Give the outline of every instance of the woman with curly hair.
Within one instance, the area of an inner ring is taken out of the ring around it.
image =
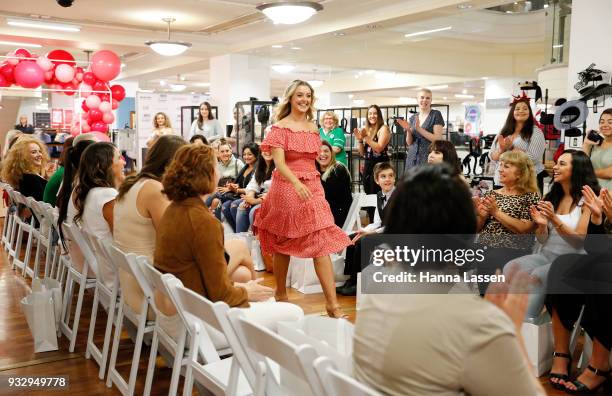
[[[41,141],[34,137],[23,135],[17,141],[9,151],[2,168],[2,178],[25,196],[32,197],[38,201],[42,201],[48,176],[54,172],[53,165],[48,167],[49,158],[46,147]]]

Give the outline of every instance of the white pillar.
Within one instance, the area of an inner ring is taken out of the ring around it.
[[[573,0],[572,9],[569,60],[568,64],[567,99],[574,99],[579,97],[579,93],[573,88],[578,79],[577,73],[583,70],[592,63],[596,63],[596,68],[608,72],[612,75],[612,54],[609,43],[610,29],[610,15],[612,15],[612,0]],[[599,114],[590,113],[587,123],[587,128],[596,128]],[[612,100],[607,98],[606,107],[612,107]],[[610,83],[609,77],[607,83]]]
[[[485,81],[485,97],[484,116],[481,124],[481,128],[486,135],[499,133],[505,122],[509,109],[509,105],[512,100],[512,96],[517,94],[519,91],[517,84],[520,79],[500,79],[496,80],[490,79]]]
[[[230,54],[211,58],[210,65],[210,82],[211,104],[218,106],[219,115],[218,117],[222,125],[233,124],[233,109],[236,102],[241,101],[246,101],[251,97],[255,97],[261,100],[270,100],[270,74],[269,61],[262,58],[239,54]]]

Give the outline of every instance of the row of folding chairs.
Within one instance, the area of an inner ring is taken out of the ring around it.
[[[195,382],[215,395],[280,395],[299,394],[293,389],[287,389],[281,380],[280,368],[302,381],[313,395],[373,395],[378,394],[340,370],[330,358],[320,355],[304,338],[304,344],[296,345],[273,331],[246,318],[242,309],[232,309],[222,301],[214,303],[186,288],[172,274],[160,274],[145,257],[123,252],[110,240],[98,238],[75,224],[62,224],[65,241],[58,240],[57,212],[51,206],[26,198],[6,184],[0,185],[8,193],[10,203],[3,229],[2,242],[14,268],[25,277],[40,277],[43,273],[39,266],[44,255],[44,276],[59,280],[63,291],[60,331],[69,341],[69,351],[74,352],[85,291],[90,288],[94,294],[85,356],[99,365],[99,379],[105,379],[108,387],[114,386],[124,395],[134,395],[143,342],[148,334],[152,339],[143,394],[159,393],[153,390],[154,373],[160,344],[172,356],[169,395],[176,395],[179,390],[179,376],[184,375],[183,395],[191,395]],[[117,369],[117,359],[124,325],[130,326],[136,333],[128,378],[124,378]],[[100,305],[107,312],[102,345],[96,345],[94,335]],[[27,237],[24,259],[20,254],[25,233]],[[76,308],[72,309],[76,294]]]

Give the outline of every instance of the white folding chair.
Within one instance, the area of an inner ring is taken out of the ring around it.
[[[323,396],[343,396],[347,395],[356,396],[381,396],[381,394],[366,385],[351,377],[343,373],[336,368],[333,361],[328,357],[321,356],[314,360],[314,368],[321,385],[324,390]]]
[[[50,219],[52,228],[50,231],[49,238],[51,239],[50,246],[51,254],[48,254],[45,260],[45,277],[50,277],[59,281],[62,286],[64,285],[68,270],[69,264],[69,254],[62,254],[63,246],[68,246],[69,241],[61,239],[59,230],[58,219],[59,215],[57,209],[46,203],[42,208],[49,219]],[[57,240],[53,242],[53,236],[55,233]]]
[[[280,366],[296,378],[301,380],[307,384],[312,394],[316,396],[324,394],[311,362],[318,356],[313,346],[304,344],[297,346],[268,329],[260,325],[246,319],[240,309],[232,309],[228,314],[231,323],[241,343],[244,347],[256,370],[256,375],[254,391],[255,396],[297,395],[296,390],[283,387],[280,380],[276,375],[277,370]]]
[[[49,228],[49,222],[45,215],[40,203],[31,197],[27,197],[26,201],[32,214],[31,231],[28,236],[28,241],[26,247],[26,257],[24,260],[23,276],[29,276],[33,279],[39,277],[39,273],[41,246],[48,254],[48,248],[49,244],[47,236]],[[36,250],[33,268],[30,268],[31,255],[33,247],[34,239],[36,240]]]
[[[69,249],[69,253],[70,259],[67,268],[66,282],[64,286],[64,293],[62,303],[62,312],[60,324],[60,330],[70,341],[69,352],[74,352],[80,318],[83,299],[85,289],[94,288],[96,284],[96,278],[88,278],[89,272],[95,261],[93,254],[86,243],[78,227],[71,225],[67,223],[63,223],[62,227],[68,239],[77,244]],[[77,303],[74,315],[72,326],[70,326],[70,320],[72,303],[75,283],[78,285],[78,290]],[[83,255],[83,265],[80,271],[75,262],[75,248],[79,249]]]
[[[12,259],[12,269],[18,268],[22,274],[24,273],[26,262],[29,258],[28,249],[26,249],[24,260],[21,260],[21,251],[23,240],[23,235],[26,231],[30,235],[34,222],[34,216],[30,216],[29,218],[22,218],[19,213],[19,206],[22,205],[22,211],[27,208],[27,202],[25,197],[19,192],[14,189],[12,193],[15,201],[18,205],[17,213],[14,217],[12,239],[15,243],[13,248],[12,244],[8,254]]]
[[[360,225],[359,214],[360,206],[364,193],[353,193],[352,196],[353,200],[349,209],[344,223],[342,229],[346,234],[350,234],[356,231],[356,230]]]
[[[6,212],[5,220],[3,224],[3,230],[2,235],[1,242],[7,252],[9,251],[10,237],[11,235],[13,218],[17,210],[16,204],[13,200],[12,195],[13,188],[7,183],[1,183],[1,189],[5,191],[9,197],[9,201]]]
[[[133,395],[135,387],[144,335],[153,331],[154,327],[154,322],[147,321],[147,315],[149,306],[149,302],[147,298],[143,298],[140,307],[133,309],[126,303],[125,296],[125,285],[120,284],[121,290],[121,295],[118,308],[113,341],[106,385],[110,387],[114,384],[123,395]],[[137,332],[129,377],[127,383],[116,368],[116,363],[124,317],[136,326]],[[126,254],[113,245],[109,245],[109,241],[102,241],[108,254],[117,267],[117,271],[122,270],[136,279],[144,277],[136,261],[136,255],[131,253]],[[130,287],[136,287],[140,288],[139,292],[146,296],[146,294],[139,285],[130,285]]]
[[[116,267],[106,251],[103,247],[102,239],[86,232],[82,232],[90,244],[90,248],[95,255],[98,266],[98,271],[96,275],[96,282],[92,309],[85,357],[88,359],[92,357],[99,366],[99,380],[104,378],[111,342],[112,330],[116,310],[119,291],[119,281]],[[97,319],[98,306],[99,302],[104,307],[107,313],[107,319],[104,336],[102,351],[95,345],[94,338],[95,327]],[[104,272],[114,274],[113,282],[111,286],[107,285],[102,275]],[[113,243],[109,239],[106,244]],[[106,267],[106,271],[102,270]]]
[[[167,290],[168,294],[173,301],[189,335],[190,339],[183,395],[187,396],[192,394],[193,383],[194,379],[215,395],[250,395],[255,382],[255,373],[243,347],[228,319],[229,306],[223,302],[212,302],[191,290],[184,287],[180,280],[169,274],[164,274],[161,279]],[[232,349],[233,356],[222,359],[208,333],[210,327],[224,335]]]
[[[376,208],[377,206],[377,195],[375,194],[362,194],[361,197],[359,206],[360,208],[367,207],[372,207]],[[358,215],[358,225],[360,229],[363,226],[361,222],[361,219]]]
[[[149,282],[149,289],[152,294],[146,296],[149,301],[149,305],[153,308],[156,317],[145,384],[144,395],[150,395],[154,374],[159,342],[164,345],[166,349],[174,358],[172,369],[172,373],[168,395],[173,396],[177,394],[178,385],[181,367],[189,362],[185,355],[186,333],[184,326],[181,321],[176,340],[164,327],[160,321],[162,317],[170,317],[174,316],[180,321],[175,305],[172,301],[164,284],[163,277],[172,276],[168,274],[164,275],[157,271],[145,256],[138,256],[137,260],[140,266]],[[158,300],[165,308],[165,313],[157,304]]]

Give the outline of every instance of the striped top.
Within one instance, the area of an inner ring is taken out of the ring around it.
[[[543,132],[538,128],[534,126],[533,132],[531,138],[527,141],[522,138],[522,136],[517,137],[513,142],[512,146],[509,150],[517,149],[525,152],[534,163],[536,175],[544,170],[543,157],[546,146],[546,141]],[[500,185],[499,176],[499,170],[500,162],[491,160],[495,165],[494,182],[496,185]],[[498,141],[499,133],[493,141],[490,153],[499,149]]]

